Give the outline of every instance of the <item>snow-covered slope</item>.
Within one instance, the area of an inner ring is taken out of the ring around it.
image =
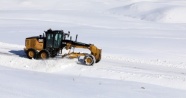
[[[45,97],[52,98],[85,98],[89,97],[96,98],[122,98],[126,97],[133,98],[186,98],[186,84],[186,45],[186,21],[184,12],[185,10],[186,1],[182,0],[97,0],[52,0],[14,0],[12,1],[0,1],[0,54],[0,97],[5,98],[23,98],[27,97],[32,98],[41,98]],[[75,37],[75,34],[79,34],[78,41],[94,44],[103,50],[102,58],[101,62],[96,64],[93,66],[86,66],[79,64],[76,59],[70,59],[58,57],[47,60],[31,60],[27,59],[23,50],[25,42],[25,38],[31,36],[39,35],[49,28],[56,29],[62,29],[66,32],[71,31],[72,36]]]
[[[167,1],[155,1],[149,0],[151,1],[146,1],[136,2],[126,5],[120,7],[112,8],[110,11],[110,13],[118,15],[129,16],[127,17],[137,18],[143,20],[159,22],[172,23],[185,23],[186,21],[185,17],[186,17],[185,11],[186,9],[185,5],[186,5],[185,1],[174,1],[174,0],[167,3]]]

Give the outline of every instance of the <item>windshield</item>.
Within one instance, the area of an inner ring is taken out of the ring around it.
[[[62,38],[62,34],[58,33],[55,35],[54,44],[54,48],[59,48],[61,45]]]
[[[56,32],[51,32],[46,34],[46,47],[51,48],[60,48],[61,46],[61,44],[63,36],[61,35],[64,34],[58,31],[54,31]]]

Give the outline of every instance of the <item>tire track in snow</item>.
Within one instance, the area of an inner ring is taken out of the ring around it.
[[[186,69],[186,63],[182,62],[173,62],[166,60],[157,59],[149,60],[141,59],[137,59],[125,57],[118,57],[120,56],[116,57],[118,56],[105,55],[104,57],[103,55],[103,59],[110,60],[119,61],[126,62],[137,63],[142,64],[157,65],[167,67],[173,68],[177,68]]]
[[[105,60],[99,65],[97,65],[97,69],[96,67],[93,72],[95,71],[95,72],[99,73],[105,72],[103,73],[108,75],[106,76],[102,76],[100,77],[112,79],[116,79],[128,81],[133,81],[146,83],[158,85],[169,87],[177,88],[181,89],[185,89],[186,85],[184,85],[186,82],[186,75],[185,70],[181,70],[167,69],[166,68],[162,70],[161,71],[161,67],[155,68],[151,68],[152,64],[151,66],[142,64],[126,62],[121,62],[117,63],[113,61]],[[148,68],[143,68],[146,67]],[[174,84],[176,85],[171,85]],[[139,65],[141,66],[138,66]]]

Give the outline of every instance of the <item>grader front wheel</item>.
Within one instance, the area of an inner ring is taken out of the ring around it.
[[[95,62],[95,57],[92,55],[86,55],[84,58],[84,62],[85,64],[90,66],[94,64]]]

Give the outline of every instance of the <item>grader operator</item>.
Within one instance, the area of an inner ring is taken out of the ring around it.
[[[83,63],[86,65],[93,65],[94,63],[98,63],[101,59],[101,52],[102,50],[97,48],[97,47],[92,44],[88,44],[80,42],[77,42],[77,37],[76,35],[76,40],[74,42],[70,36],[70,38],[69,40],[70,32],[66,33],[63,32],[63,30],[54,30],[48,29],[50,30],[45,31],[45,33],[43,33],[43,35],[32,37],[30,37],[26,38],[25,42],[25,46],[24,50],[26,54],[29,59],[47,59],[50,57],[54,57],[58,55],[58,54],[62,54],[62,50],[64,49],[69,50],[69,52],[67,54],[63,54],[62,57],[68,56],[70,58],[77,58],[81,56],[82,57],[83,55]],[[91,53],[87,53],[73,52],[70,51],[73,48],[78,48],[89,49]]]

